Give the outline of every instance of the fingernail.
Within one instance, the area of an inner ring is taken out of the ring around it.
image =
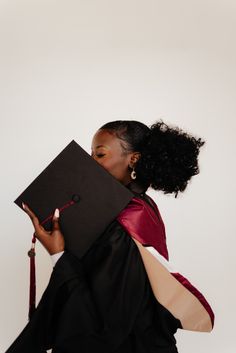
[[[58,218],[59,218],[59,209],[57,209],[59,208],[55,209],[54,216]]]
[[[23,209],[25,209],[25,205],[22,201],[22,205]]]

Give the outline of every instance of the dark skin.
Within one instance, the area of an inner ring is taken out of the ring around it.
[[[105,130],[98,130],[93,137],[91,149],[91,156],[112,175],[123,184],[126,185],[132,180],[130,174],[131,173],[130,168],[134,168],[136,163],[140,156],[139,152],[124,153],[122,146],[125,143],[119,139],[114,135]],[[42,225],[41,226],[37,217],[27,204],[22,204],[25,211],[29,216],[33,224],[35,231],[35,236],[41,243],[49,253],[51,255],[63,251],[65,247],[64,237],[60,229],[59,220],[59,210],[56,208],[52,221],[52,231],[46,231]]]

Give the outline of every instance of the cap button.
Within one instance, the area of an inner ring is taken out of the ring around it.
[[[79,202],[80,200],[80,196],[77,194],[73,194],[72,196],[72,200],[75,202]]]

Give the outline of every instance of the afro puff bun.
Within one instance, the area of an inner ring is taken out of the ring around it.
[[[200,138],[197,139],[189,134],[176,127],[170,127],[162,121],[154,123],[150,128],[150,132],[148,137],[143,145],[142,152],[142,158],[140,158],[136,165],[136,172],[139,176],[140,180],[151,186],[155,190],[162,190],[164,194],[171,193],[175,193],[176,198],[179,192],[184,192],[191,177],[199,173],[198,158],[200,147],[204,145],[205,141]]]

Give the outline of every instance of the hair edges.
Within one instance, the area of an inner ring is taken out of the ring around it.
[[[176,126],[172,126],[168,125],[161,120],[151,125],[149,132],[144,140],[143,147],[140,158],[136,165],[136,171],[142,181],[146,181],[155,190],[160,190],[164,192],[164,194],[175,193],[175,198],[177,197],[179,192],[183,192],[186,188],[190,179],[195,175],[199,174],[198,158],[199,150],[206,142],[201,138],[197,138],[187,132]]]

